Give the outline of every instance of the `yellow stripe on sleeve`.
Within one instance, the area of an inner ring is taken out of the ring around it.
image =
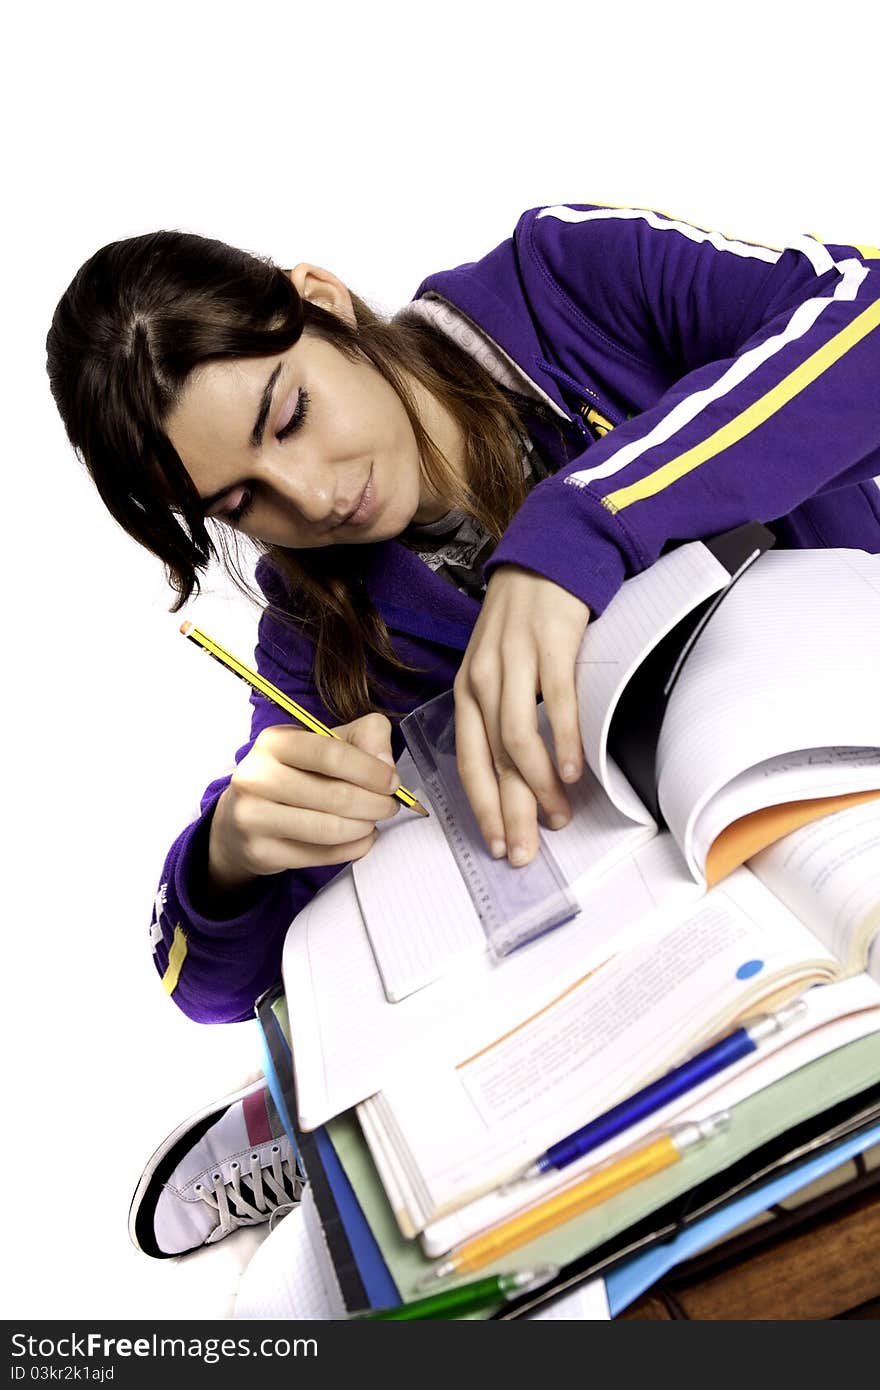
[[[635,483],[607,494],[601,501],[609,510],[616,513],[636,502],[657,494],[702,464],[738,442],[768,419],[833,365],[847,352],[880,324],[880,299],[871,305],[768,392],[745,410],[702,442]]]
[[[880,248],[871,245],[863,244],[854,244],[854,248],[864,260],[880,260]]]
[[[169,954],[167,967],[161,979],[161,983],[164,990],[171,996],[177,986],[186,957],[188,949],[187,938],[179,923],[174,928],[173,939]]]

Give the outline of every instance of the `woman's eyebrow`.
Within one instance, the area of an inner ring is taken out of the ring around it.
[[[268,379],[262,395],[256,420],[250,436],[249,444],[253,449],[261,446],[266,423],[271,409],[274,388],[284,364],[282,359],[275,367]],[[200,508],[203,515],[218,501],[227,493],[233,490],[236,484],[230,484],[205,497],[200,498]]]
[[[253,448],[257,448],[261,446],[265,427],[271,407],[274,387],[283,367],[283,359],[277,365],[269,377],[263,392],[258,413],[250,438],[250,443]]]

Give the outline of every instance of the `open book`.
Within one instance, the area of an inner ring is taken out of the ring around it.
[[[302,1128],[310,1129],[410,1075],[420,1084],[428,1073],[456,1067],[522,1027],[523,1021],[546,1013],[557,1000],[579,991],[586,977],[627,953],[647,948],[703,908],[711,915],[720,903],[729,904],[730,878],[707,893],[693,881],[670,834],[664,830],[617,863],[583,893],[586,906],[574,919],[498,962],[486,951],[473,951],[427,985],[397,1002],[389,1002],[350,870],[338,875],[295,917],[284,944],[283,974],[290,1016],[299,1113]],[[871,915],[880,901],[877,865],[880,802],[873,801],[802,828],[765,854],[785,856],[784,874],[757,884],[759,901],[737,920],[757,939],[745,959],[769,961],[772,940],[761,938],[775,921],[794,922],[793,976],[805,978],[798,962],[822,957],[827,963],[814,978],[860,969],[866,954],[875,977],[880,978],[880,952]],[[404,960],[407,944],[426,957],[430,947],[429,923],[442,925],[446,886],[458,876],[441,834],[437,860],[429,865],[404,855],[397,861],[398,880],[386,914],[399,937],[397,955]],[[757,988],[771,977],[769,964],[751,979],[734,980],[731,987],[757,1007]],[[822,836],[804,862],[787,860],[795,836],[806,837],[811,831]],[[850,832],[843,814],[852,815],[856,841],[841,853],[835,826]],[[805,926],[835,933],[824,944],[813,932],[797,934],[802,911]],[[703,976],[690,979],[690,989],[702,988]],[[381,838],[367,860],[383,848]]]
[[[712,579],[712,565],[722,566],[699,541],[670,553],[650,569],[627,582],[604,615],[588,628],[578,659],[577,681],[584,756],[614,805],[633,821],[667,823],[695,880],[710,884],[796,826],[840,808],[843,797],[864,798],[880,790],[880,706],[876,698],[876,674],[880,669],[880,556],[847,550],[768,552],[730,587],[690,649],[683,638],[690,625],[683,611]]]
[[[627,581],[605,613],[587,628],[576,672],[581,732],[587,767],[579,785],[568,789],[574,814],[561,832],[540,831],[543,850],[553,858],[583,911],[602,876],[668,826],[692,881],[703,890],[797,826],[880,795],[880,708],[875,691],[880,662],[880,557],[849,550],[791,551],[764,553],[737,578],[736,558],[695,541],[663,556],[650,570]],[[487,946],[485,933],[436,816],[419,822],[401,816],[387,824],[374,850],[354,866],[354,884],[388,999],[400,1001]],[[529,874],[489,860],[484,846],[472,844],[492,873]],[[420,796],[420,782],[408,772],[407,784]],[[405,914],[388,909],[393,902],[406,902]],[[538,727],[549,738],[542,710]]]
[[[407,1235],[425,1232],[428,1252],[435,1253],[573,1181],[609,1154],[600,1150],[569,1170],[547,1175],[517,1195],[502,1197],[491,1191],[553,1143],[622,1100],[746,1018],[807,990],[808,1013],[801,1023],[675,1104],[680,1111],[704,1099],[706,1114],[759,1089],[772,1079],[864,1031],[880,1030],[880,801],[848,808],[797,829],[650,932],[642,943],[621,952],[475,1051],[462,1044],[441,1062],[428,1055],[358,1107],[362,1126],[401,1229]],[[670,1116],[662,1113],[645,1122],[644,1129],[662,1128]],[[616,1142],[619,1149],[639,1137],[632,1130]],[[541,940],[521,953],[539,952]]]

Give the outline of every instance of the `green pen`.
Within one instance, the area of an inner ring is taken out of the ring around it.
[[[468,1313],[479,1311],[494,1303],[509,1300],[526,1291],[549,1282],[558,1274],[558,1266],[543,1265],[516,1272],[491,1276],[394,1307],[369,1311],[352,1315],[352,1320],[390,1320],[453,1319]]]

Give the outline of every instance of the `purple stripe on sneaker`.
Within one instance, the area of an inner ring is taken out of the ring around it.
[[[243,1101],[243,1110],[249,1143],[255,1146],[268,1142],[273,1138],[269,1122],[266,1105],[266,1089],[264,1088],[245,1097]]]

